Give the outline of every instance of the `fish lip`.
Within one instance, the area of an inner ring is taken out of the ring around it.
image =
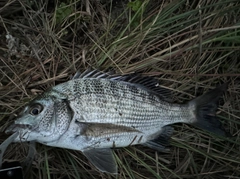
[[[11,134],[15,132],[17,132],[21,130],[24,130],[28,129],[26,130],[31,130],[34,128],[30,125],[26,124],[13,124],[9,126],[5,131],[6,134]]]
[[[15,126],[23,129],[30,129],[30,131],[33,127],[31,125],[27,124],[15,124]]]

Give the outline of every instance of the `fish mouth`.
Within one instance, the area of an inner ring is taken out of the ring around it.
[[[33,130],[32,131],[33,127],[31,125],[19,124],[13,124],[9,126],[5,131],[6,134],[9,134],[18,133],[18,135],[14,140],[14,142],[24,142],[29,141],[28,138],[29,140],[29,135]]]
[[[29,131],[33,129],[34,128],[30,125],[26,124],[13,124],[9,126],[5,131],[6,134],[10,134],[21,131],[21,130],[25,130]]]

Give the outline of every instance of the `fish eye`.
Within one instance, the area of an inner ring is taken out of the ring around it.
[[[29,113],[32,115],[39,115],[37,114],[41,113],[42,109],[43,109],[42,105],[38,104],[34,104],[30,109]]]

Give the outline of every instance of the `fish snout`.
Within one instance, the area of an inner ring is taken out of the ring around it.
[[[6,135],[7,134],[11,134],[17,132],[21,130],[26,130],[24,129],[32,130],[33,129],[32,125],[26,124],[17,124],[15,123],[11,125],[5,130]]]

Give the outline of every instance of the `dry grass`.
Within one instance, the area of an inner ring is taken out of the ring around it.
[[[0,0],[0,53],[0,131],[3,132],[19,109],[35,96],[50,87],[68,80],[78,69],[82,70],[91,67],[101,69],[113,68],[120,74],[138,72],[159,78],[163,85],[175,91],[174,102],[185,102],[223,82],[230,82],[228,91],[221,103],[218,114],[225,127],[233,137],[220,139],[187,125],[174,125],[175,131],[171,141],[170,153],[158,153],[148,148],[140,146],[129,147],[115,151],[120,174],[116,176],[100,173],[88,162],[81,152],[37,145],[37,154],[31,166],[32,171],[24,173],[30,178],[173,178],[202,178],[206,179],[219,178],[240,178],[240,159],[239,155],[240,147],[240,109],[240,94],[239,90],[240,64],[239,58],[240,54],[240,2],[232,0],[189,1],[185,0],[177,1],[143,1],[142,7],[135,12],[131,11],[124,2],[102,3],[92,0],[81,1],[71,0],[63,5],[63,1],[26,1],[15,0],[6,2]],[[27,144],[11,144],[3,158],[23,161],[27,154]],[[1,133],[0,140],[5,140],[6,136]],[[6,40],[6,35],[11,35],[9,40]]]

